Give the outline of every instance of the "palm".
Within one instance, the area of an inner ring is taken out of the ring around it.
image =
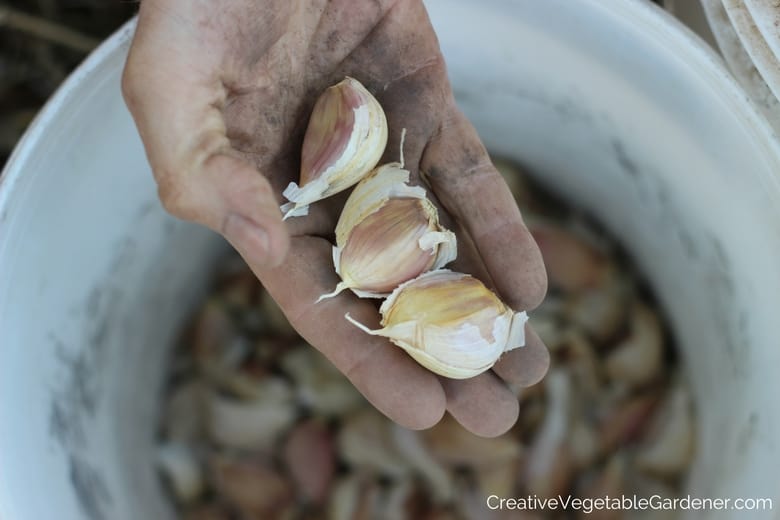
[[[189,111],[178,117],[200,127],[191,140],[198,156],[228,158],[217,187],[235,207],[256,205],[263,188],[235,162],[236,156],[268,178],[278,205],[285,185],[298,179],[302,138],[311,109],[319,93],[347,75],[357,78],[375,95],[386,111],[390,136],[383,161],[398,159],[401,129],[407,130],[403,153],[414,182],[419,182],[421,171],[434,199],[443,208],[443,222],[460,234],[459,256],[455,268],[476,274],[499,291],[509,304],[519,309],[534,307],[543,293],[545,281],[539,255],[500,176],[495,172],[475,132],[455,107],[436,38],[420,0],[340,0],[292,3],[286,0],[189,3],[148,0],[142,7],[140,27],[156,35],[166,26],[156,18],[143,28],[144,15],[161,5],[178,15],[173,18],[177,59],[185,55],[197,61],[178,73],[193,79],[179,95],[204,107],[200,120]],[[385,340],[367,336],[342,319],[346,311],[370,326],[379,322],[375,305],[346,293],[315,306],[314,301],[338,283],[330,258],[330,241],[344,195],[312,205],[309,216],[289,220],[290,252],[278,268],[253,260],[251,235],[226,233],[305,339],[327,355],[374,404],[392,418],[410,427],[426,427],[437,421],[445,407],[468,428],[486,435],[498,434],[515,422],[518,401],[499,377],[525,385],[536,381],[545,372],[548,355],[532,335],[531,347],[514,351],[501,360],[494,371],[467,381],[438,380]],[[134,112],[161,189],[163,201],[174,214],[204,223],[224,232],[224,224],[214,224],[202,206],[181,195],[180,181],[164,178],[166,150],[155,153],[155,137],[137,108]],[[254,220],[278,218],[267,210]],[[133,88],[126,89],[132,110]]]
[[[451,99],[445,70],[434,34],[428,25],[421,5],[416,2],[358,2],[340,1],[322,5],[319,9],[295,9],[287,2],[277,2],[279,9],[288,9],[281,16],[287,29],[270,35],[267,28],[253,24],[237,29],[235,38],[224,43],[224,52],[230,67],[225,70],[223,79],[227,93],[224,115],[231,144],[271,180],[277,194],[291,181],[297,181],[302,139],[310,111],[318,95],[326,88],[347,76],[356,77],[375,94],[387,113],[389,125],[388,158],[398,159],[401,128],[407,128],[405,150],[410,168],[416,173],[422,149],[441,122],[439,115],[447,113]],[[248,17],[238,12],[230,15],[236,24]],[[316,226],[333,228],[332,221],[328,227],[319,218]],[[258,60],[258,41],[262,58]]]

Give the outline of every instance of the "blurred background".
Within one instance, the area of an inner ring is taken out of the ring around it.
[[[134,15],[138,7],[138,1],[100,0],[11,0],[0,2],[0,167],[5,164],[16,142],[40,108],[72,70],[104,39],[123,23]]]
[[[72,70],[104,39],[135,14],[139,3],[133,0],[7,0],[0,2],[0,168],[4,165],[19,138],[40,108]],[[698,0],[655,0],[690,25],[709,42],[713,42]]]

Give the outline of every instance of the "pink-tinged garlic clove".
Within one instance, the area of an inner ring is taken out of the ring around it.
[[[603,254],[584,240],[564,228],[552,223],[543,223],[537,222],[529,226],[532,234],[542,254],[551,288],[567,292],[576,292],[595,287],[605,280],[609,266],[607,260]]]
[[[183,504],[191,504],[200,498],[205,489],[203,469],[197,455],[191,447],[186,444],[178,442],[170,442],[158,446],[156,457],[157,465],[173,493],[178,503]]]
[[[244,457],[236,458],[220,455],[215,455],[210,462],[212,475],[214,480],[213,484],[218,494],[238,510],[243,517],[256,518],[268,518],[272,514],[284,509],[292,503],[294,497],[292,485],[264,459]]]
[[[523,481],[526,489],[529,493],[548,498],[564,493],[569,487],[573,472],[573,461],[571,456],[568,436],[571,425],[572,403],[572,386],[570,374],[563,369],[552,369],[544,381],[547,392],[547,413],[529,448],[523,472]]]
[[[358,182],[374,168],[384,152],[388,134],[386,117],[379,103],[367,89],[357,80],[348,77],[324,91],[315,103],[303,141],[301,160],[300,186],[292,181],[282,193],[290,202],[281,207],[285,219],[290,217],[306,215],[310,204],[345,190]]]
[[[334,477],[336,466],[336,457],[332,435],[324,422],[316,419],[310,419],[297,425],[288,433],[283,450],[283,459],[291,477],[305,501],[320,504],[325,500]]]
[[[208,398],[208,431],[211,439],[221,446],[238,449],[259,450],[268,449],[293,423],[297,415],[292,390],[283,379],[268,377],[262,380],[263,391],[259,392],[257,399],[250,401],[239,400],[214,392]]]
[[[644,304],[637,301],[631,308],[630,329],[628,337],[621,341],[607,357],[605,363],[606,372],[612,380],[624,383],[634,387],[641,386],[650,382],[660,374],[663,366],[663,356],[664,352],[663,333],[660,320],[656,313]]]
[[[639,469],[649,474],[665,477],[674,477],[684,472],[690,465],[695,449],[695,437],[692,404],[687,389],[677,384],[665,398],[656,414],[648,431],[648,435],[643,441],[637,453],[636,464]]]
[[[386,297],[398,286],[430,270],[441,268],[457,256],[457,242],[454,234],[440,225],[437,208],[431,203],[422,187],[408,185],[410,173],[399,163],[390,163],[379,167],[356,186],[345,204],[336,226],[336,244],[332,252],[335,270],[341,279],[333,292],[322,296],[320,300],[331,297],[348,288],[361,297]]]

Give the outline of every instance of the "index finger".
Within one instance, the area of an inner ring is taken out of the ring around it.
[[[468,233],[504,301],[516,310],[529,310],[539,306],[546,292],[547,279],[540,251],[524,222],[511,192],[500,174],[493,165],[484,146],[472,125],[458,109],[452,106],[451,113],[429,142],[420,164],[421,172],[444,207]]]

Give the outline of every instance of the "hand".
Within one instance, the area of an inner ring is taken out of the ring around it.
[[[526,347],[506,354],[492,370],[469,380],[457,381],[436,377],[383,338],[368,336],[343,319],[346,312],[371,328],[379,324],[375,301],[360,300],[349,292],[315,305],[319,295],[332,291],[338,281],[330,258],[333,231],[346,194],[313,204],[309,216],[281,221],[279,194],[290,181],[297,181],[302,139],[313,103],[324,89],[349,75],[364,83],[384,107],[389,125],[389,141],[383,162],[398,160],[401,129],[407,128],[404,155],[413,182],[425,184],[442,211],[442,222],[459,235],[459,258],[451,268],[474,274],[498,291],[509,306],[519,310],[537,307],[546,291],[546,277],[539,252],[505,183],[493,166],[473,127],[456,108],[438,43],[421,0],[335,0],[327,1],[255,0],[144,0],[123,78],[123,92],[143,140],[164,207],[175,216],[199,222],[224,235],[241,254],[302,336],[327,356],[378,409],[402,425],[417,429],[434,425],[447,410],[467,428],[486,437],[503,433],[517,420],[518,400],[505,382],[527,387],[545,374],[550,356],[532,330]]]

